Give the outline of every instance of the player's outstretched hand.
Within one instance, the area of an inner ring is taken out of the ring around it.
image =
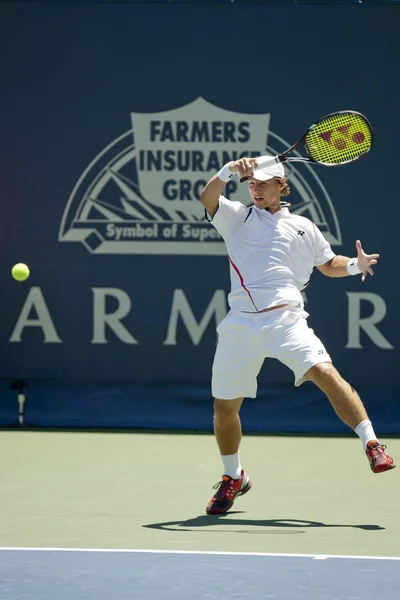
[[[371,267],[377,263],[380,254],[373,254],[369,255],[364,252],[362,248],[361,242],[357,239],[356,243],[358,263],[359,268],[362,272],[362,281],[364,281],[368,273],[373,277],[374,273]]]
[[[253,169],[258,166],[257,159],[245,157],[235,161],[231,161],[229,165],[229,169],[233,172],[237,172],[239,174],[239,178],[246,177],[253,177]]]

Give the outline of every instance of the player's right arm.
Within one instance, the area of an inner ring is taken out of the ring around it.
[[[206,210],[210,217],[214,216],[218,208],[219,204],[219,198],[222,194],[227,182],[222,181],[217,174],[210,179],[202,191],[200,195],[200,201]]]
[[[200,201],[206,210],[210,217],[214,217],[219,205],[219,199],[226,185],[232,176],[237,172],[240,177],[249,176],[253,176],[253,170],[257,165],[256,159],[248,158],[241,158],[241,159],[227,163],[220,171],[209,180],[200,195]]]

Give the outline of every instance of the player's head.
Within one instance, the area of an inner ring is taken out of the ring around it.
[[[290,193],[290,188],[286,181],[285,172],[282,162],[271,166],[260,169],[254,170],[254,176],[248,178],[249,192],[255,205],[259,208],[267,208],[271,206],[280,205],[280,196],[288,196]]]

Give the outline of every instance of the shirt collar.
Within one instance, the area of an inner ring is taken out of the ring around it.
[[[280,210],[272,214],[266,209],[261,209],[255,206],[253,207],[259,212],[275,218],[281,218],[285,217],[289,215],[289,209],[286,207],[281,208]]]

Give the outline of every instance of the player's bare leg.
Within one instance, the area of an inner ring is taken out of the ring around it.
[[[221,455],[231,455],[238,452],[242,436],[241,421],[240,423],[239,411],[243,401],[243,397],[231,400],[214,399],[214,432]]]
[[[370,462],[371,469],[376,473],[382,472],[395,467],[393,459],[386,454],[384,445],[380,444],[374,431],[365,408],[361,399],[356,391],[349,383],[344,380],[332,364],[327,362],[318,364],[313,367],[305,374],[305,378],[314,382],[326,395],[339,418],[352,429],[357,433],[363,443],[364,448]]]
[[[334,366],[327,362],[318,364],[311,368],[305,375],[306,378],[314,382],[327,396],[340,419],[351,428],[355,430],[358,425],[364,420],[368,420],[368,416],[364,406],[358,394],[340,375]]]
[[[219,514],[227,512],[231,507],[236,497],[245,494],[251,487],[251,481],[240,465],[239,448],[242,436],[242,432],[239,411],[243,401],[243,397],[230,400],[214,399],[214,432],[221,455],[224,467],[224,473],[222,477],[222,481],[215,486],[217,490],[205,509],[208,514]]]

